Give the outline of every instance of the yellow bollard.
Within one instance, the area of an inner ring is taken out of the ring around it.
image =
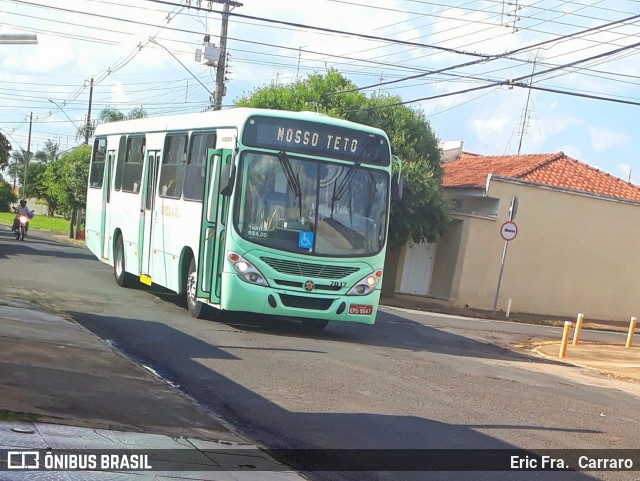
[[[632,344],[632,341],[636,325],[637,319],[636,317],[631,317],[628,335],[625,347],[630,348]]]
[[[559,359],[564,359],[566,355],[567,346],[570,333],[571,323],[570,321],[565,321],[564,326],[563,333],[560,350],[559,355]]]
[[[572,344],[573,346],[577,346],[579,339],[581,329],[584,317],[584,313],[578,313],[577,315],[576,326],[575,330]]]

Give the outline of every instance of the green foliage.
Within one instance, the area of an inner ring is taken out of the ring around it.
[[[41,176],[43,186],[48,194],[55,202],[59,210],[64,213],[69,214],[78,209],[83,208],[86,202],[86,193],[88,178],[91,147],[87,145],[82,145],[70,151],[63,154],[60,159],[48,166]]]
[[[137,119],[149,117],[146,111],[142,106],[133,109],[126,115],[120,111],[110,106],[106,106],[100,113],[99,118],[99,123],[103,123],[119,121],[131,119]]]
[[[44,147],[35,154],[35,160],[44,164],[47,165],[55,161],[59,158],[60,154],[60,145],[50,140],[47,140]]]
[[[331,70],[326,75],[312,74],[303,80],[298,80],[288,85],[274,85],[266,87],[257,88],[250,94],[236,101],[234,106],[285,110],[294,111],[310,111],[319,112],[338,117],[346,118],[338,113],[341,111],[360,107],[367,97],[360,93],[351,93],[343,95],[328,95],[338,91],[355,88],[354,84],[335,70]]]
[[[298,80],[288,85],[275,85],[259,88],[235,102],[235,106],[296,111],[317,111],[328,115],[379,128],[385,131],[389,137],[393,154],[403,160],[404,195],[402,201],[392,201],[389,234],[389,245],[399,246],[410,240],[417,242],[423,240],[434,241],[443,234],[450,219],[447,213],[447,204],[441,188],[442,169],[440,165],[440,151],[437,138],[423,112],[404,105],[400,105],[402,98],[384,93],[368,96],[360,92],[335,93],[356,88],[354,84],[337,71],[332,70],[325,74],[311,74],[306,79]]]
[[[106,106],[100,113],[99,118],[99,122],[102,123],[112,122],[124,120],[126,118],[124,114],[118,110],[110,106]]]
[[[391,202],[391,210],[389,230],[389,242],[392,247],[399,247],[409,240],[417,243],[421,241],[434,242],[443,234],[450,220],[448,213],[448,203],[442,192],[439,174],[435,173],[431,162],[421,159],[416,161],[403,163],[403,170],[404,190],[402,200]]]
[[[10,205],[17,202],[17,198],[14,193],[10,185],[6,183],[0,183],[0,212],[10,212]]]
[[[141,106],[142,107],[137,107],[131,110],[126,116],[127,119],[137,119],[149,117],[145,109]]]
[[[0,132],[0,171],[6,168],[9,162],[10,155],[11,145],[7,138]]]
[[[34,162],[29,164],[27,168],[26,191],[24,187],[25,183],[23,178],[22,183],[23,187],[20,193],[22,198],[41,197],[45,190],[45,189],[41,182],[40,178],[42,174],[46,169],[46,165],[41,163]],[[24,177],[23,173],[22,177]]]
[[[33,153],[21,149],[13,151],[10,158],[7,170],[11,177],[17,180],[17,185],[24,185],[25,173],[28,175],[28,170],[27,165],[30,165],[30,163],[33,158]]]

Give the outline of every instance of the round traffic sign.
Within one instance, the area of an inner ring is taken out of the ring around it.
[[[518,227],[513,221],[508,221],[501,225],[501,232],[500,230],[501,235],[504,240],[509,241],[513,240],[517,235],[518,231]]]

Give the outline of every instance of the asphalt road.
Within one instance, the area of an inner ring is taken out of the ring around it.
[[[376,325],[336,324],[321,333],[312,333],[295,323],[260,319],[247,315],[236,315],[213,321],[194,320],[165,293],[153,288],[123,289],[116,287],[110,267],[98,262],[88,250],[33,231],[24,243],[10,237],[9,226],[0,226],[0,296],[23,296],[66,313],[143,364],[148,365],[256,441],[272,448],[512,448],[535,449],[640,448],[639,386],[597,376],[584,370],[529,356],[527,349],[511,349],[514,344],[559,337],[557,328],[488,321],[471,321],[445,316],[382,308]],[[386,479],[542,479],[546,480],[639,479],[640,475],[620,472],[420,473],[326,472],[310,475],[315,479]]]

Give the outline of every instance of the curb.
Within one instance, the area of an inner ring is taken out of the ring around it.
[[[542,345],[561,344],[556,341],[545,341],[547,342],[535,343],[538,345],[529,351],[542,358],[559,362],[571,366],[586,369],[590,371],[616,379],[637,384],[640,384],[640,379],[622,374],[616,372],[594,367],[560,358],[551,356],[544,353],[539,350]]]

